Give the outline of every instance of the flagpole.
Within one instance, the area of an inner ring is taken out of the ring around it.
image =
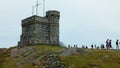
[[[45,0],[43,0],[43,16],[45,16]]]
[[[38,0],[37,0],[36,5],[36,15],[38,15]]]
[[[32,17],[34,14],[34,6],[32,6]]]

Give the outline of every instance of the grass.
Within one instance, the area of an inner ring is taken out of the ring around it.
[[[0,68],[3,68],[2,64],[0,62]]]
[[[87,49],[88,53],[89,52],[91,53],[79,54],[66,57],[59,57],[60,60],[63,61],[67,68],[71,67],[74,68],[93,68],[93,65],[97,65],[101,68],[120,68],[120,51],[114,51],[108,50],[110,51],[106,50],[97,50]],[[34,45],[36,46],[29,46],[31,47],[35,50],[33,51],[40,51],[40,55],[36,55],[35,57],[39,56],[38,57],[45,54],[50,54],[55,52],[56,51],[63,49],[63,47],[57,46],[40,45],[39,45]],[[4,68],[17,68],[16,65],[17,60],[13,60],[10,56],[7,56],[5,55],[9,53],[4,53],[4,54],[0,52],[0,54],[1,57],[0,58],[3,58],[4,57],[4,62],[5,64],[0,63],[0,68],[3,68],[4,65]],[[24,66],[19,68],[39,68],[31,65],[32,64],[27,63],[23,65]],[[107,56],[107,59],[103,59],[103,57],[104,57]],[[21,58],[17,59],[20,60],[20,59]],[[10,48],[9,50],[11,50]],[[1,55],[3,55],[2,57]]]
[[[0,49],[0,68],[3,68],[4,56],[5,58],[6,53],[3,52],[3,49]]]
[[[65,57],[61,58],[62,62],[63,60],[67,66],[67,67],[72,66],[74,68],[93,68],[92,64],[93,65],[97,65],[101,67],[99,68],[120,68],[120,64],[119,66],[120,62],[120,52],[118,51],[113,51],[99,50],[88,50],[94,53],[90,55],[89,54],[75,55],[67,57]],[[105,55],[110,56],[105,60],[102,58],[105,56],[107,56]]]
[[[57,46],[50,45],[52,46],[48,45],[36,45],[32,46],[27,46],[33,48],[33,50],[32,50],[28,52],[27,52],[15,60],[13,59],[9,56],[4,57],[4,60],[5,64],[0,65],[5,67],[3,68],[9,68],[7,67],[12,68],[18,68],[16,65],[16,63],[20,60],[21,60],[28,55],[33,52],[36,51],[38,52],[39,50],[40,54],[39,55],[37,54],[33,56],[35,58],[36,56],[36,58],[41,56],[45,54],[50,54],[55,52],[56,51],[63,49],[63,47]],[[32,66],[32,64],[28,63],[26,63],[21,66],[19,67],[22,68],[38,68],[36,66]],[[14,49],[15,48],[17,47],[12,47],[8,49],[9,51],[10,54],[10,50]],[[0,68],[2,68],[1,66]],[[2,52],[2,54],[3,54],[3,53]],[[1,54],[0,53],[0,55],[1,55]]]
[[[37,46],[32,46],[35,50],[39,50],[41,53],[42,54],[47,54],[54,53],[56,51],[63,49],[63,47],[58,46],[54,46],[50,45],[52,46],[46,45],[35,45]]]

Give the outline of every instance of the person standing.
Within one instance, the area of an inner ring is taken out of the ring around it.
[[[109,39],[107,39],[106,42],[106,48],[109,49]]]
[[[103,51],[104,48],[104,44],[101,44],[101,48]]]
[[[93,43],[91,46],[91,49],[93,49]]]
[[[116,45],[116,49],[119,49],[119,40],[117,38]]]
[[[97,44],[94,45],[95,49],[97,48],[96,45]]]
[[[111,41],[110,39],[108,43],[109,49],[112,48]]]

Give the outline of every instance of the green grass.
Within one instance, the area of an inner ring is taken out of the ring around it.
[[[113,51],[99,50],[88,50],[94,53],[90,55],[88,54],[78,55],[68,56],[70,57],[65,57],[61,58],[62,62],[63,60],[67,66],[67,67],[72,66],[74,68],[94,68],[90,65],[96,64],[100,66],[100,68],[120,68],[120,64],[119,66],[120,62],[120,52],[118,51]],[[102,57],[106,56],[104,55],[108,55],[110,57],[108,58],[107,59],[107,60],[102,59]]]
[[[24,53],[27,55],[24,55],[24,54],[15,60],[13,59],[9,56],[4,57],[4,60],[5,64],[3,64],[4,68],[9,68],[7,67],[12,68],[18,68],[16,65],[16,63],[20,60],[21,60],[25,57],[28,55],[26,53],[28,53],[29,56],[29,53],[31,53],[35,51],[39,52],[38,51],[41,53],[38,55],[37,54],[33,56],[35,58],[36,56],[36,58],[41,56],[45,54],[50,54],[55,52],[56,51],[63,49],[63,47],[50,45],[35,45],[33,46],[27,46],[33,48],[33,50],[28,52]],[[23,68],[38,68],[36,66],[32,66],[32,64],[28,63],[25,64],[20,67]],[[11,50],[15,48],[17,47],[12,47],[8,49],[10,53],[10,49]],[[1,66],[0,68],[2,68]]]
[[[96,64],[100,66],[100,68],[120,68],[120,51],[115,51],[101,50],[97,50],[87,49],[88,53],[89,52],[91,53],[79,54],[78,54],[66,57],[59,57],[60,60],[63,61],[67,68],[71,67],[74,68],[93,68],[93,66],[91,65]],[[35,50],[33,51],[40,51],[40,55],[36,55],[33,57],[38,57],[45,54],[51,54],[59,50],[61,50],[64,48],[59,46],[54,46],[50,45],[52,46],[46,45],[37,45],[33,46],[28,46],[31,47]],[[4,60],[5,64],[0,64],[0,68],[3,68],[4,65],[4,68],[17,68],[16,65],[17,60],[13,60],[10,56],[7,56],[5,55],[9,53],[0,53],[0,55],[4,55],[3,57],[1,56],[0,58],[3,58],[4,56]],[[41,67],[37,67],[30,65],[32,64],[27,63],[23,65],[24,66],[20,68],[39,68]],[[105,56],[107,56],[105,55],[110,56],[105,60],[102,58]],[[18,58],[18,60],[22,59],[20,58],[22,57]],[[11,50],[10,48],[9,51]],[[25,57],[24,55],[23,57]]]
[[[55,46],[51,45],[52,46],[46,45],[34,45],[36,46],[32,46],[35,50],[39,50],[41,53],[42,54],[50,54],[55,52],[56,51],[63,49],[63,47],[57,46],[53,45]]]
[[[3,68],[3,63],[5,54],[2,52],[2,49],[0,49],[0,68]]]
[[[0,68],[3,68],[2,64],[0,62]]]

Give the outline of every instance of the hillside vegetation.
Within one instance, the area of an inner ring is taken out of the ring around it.
[[[46,45],[37,45],[33,46],[30,46],[22,48],[18,48],[14,47],[7,49],[0,49],[0,68],[45,68],[43,67],[48,68],[66,68],[120,68],[120,51],[118,50],[105,50],[93,49],[89,49],[73,48],[67,48],[58,46]]]

